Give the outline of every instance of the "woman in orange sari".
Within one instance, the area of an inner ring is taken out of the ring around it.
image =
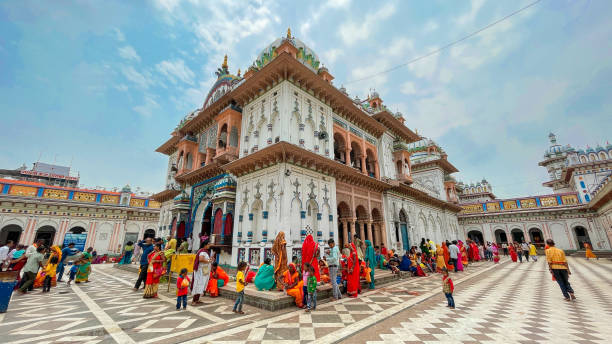
[[[148,267],[147,276],[145,284],[145,288],[143,298],[157,298],[158,285],[161,277],[164,273],[163,264],[165,260],[165,256],[163,251],[161,249],[161,244],[155,244],[153,252],[149,253],[148,258]]]
[[[290,262],[288,268],[284,273],[283,284],[286,294],[294,298],[297,307],[303,308],[303,282],[300,277],[295,264]]]
[[[597,260],[597,256],[593,253],[592,248],[592,247],[589,243],[585,242],[584,241],[584,245],[583,245],[586,251],[585,255],[587,260],[590,258],[596,258]]]
[[[357,253],[357,250],[353,242],[350,245],[350,254],[347,260],[347,293],[349,297],[356,298],[358,294],[360,287],[360,265]]]
[[[437,249],[436,252],[436,272],[440,272],[440,274],[445,267],[446,267],[446,264],[444,260],[444,251],[440,245],[436,244]],[[443,242],[442,245],[446,245]]]
[[[283,290],[283,282],[282,284],[284,274],[287,270],[287,258],[286,245],[285,234],[281,230],[278,234],[274,241],[273,246],[271,251],[274,256],[274,276],[278,290],[281,291]]]
[[[465,269],[467,267],[469,262],[468,253],[466,248],[463,242],[461,240],[458,242],[460,251],[462,264]]]
[[[454,270],[454,266],[453,265],[448,263],[450,258],[450,255],[447,244],[446,242],[443,242],[442,245],[444,261],[444,263],[446,267],[449,271],[452,269]]]
[[[215,297],[219,296],[219,288],[225,285],[229,282],[229,278],[227,274],[221,267],[219,267],[217,262],[213,262],[211,266],[211,270],[208,284],[207,285],[206,292],[210,293],[210,297]]]
[[[60,260],[61,262],[61,255],[62,257],[61,249],[56,245],[55,245],[50,248],[50,255],[47,261],[46,265],[50,264],[50,262],[53,257],[57,257],[59,262]],[[41,269],[38,273],[34,283],[33,287],[36,288],[42,287],[44,281],[46,276],[45,277],[44,269]],[[56,285],[56,276],[53,276],[51,282],[51,284],[54,288]]]

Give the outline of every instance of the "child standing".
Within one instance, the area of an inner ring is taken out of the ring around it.
[[[448,303],[448,307],[452,308],[450,309],[455,309],[455,305],[453,296],[454,286],[451,278],[450,277],[447,269],[443,269],[442,271],[443,277],[442,282],[443,280],[443,291],[447,299]]]
[[[67,283],[67,284],[69,287],[71,283],[75,278],[76,274],[79,268],[80,261],[75,261],[70,269],[70,273],[68,282]]]
[[[305,264],[305,269],[308,275],[307,282],[307,292],[308,290],[307,307],[306,312],[310,312],[310,310],[316,310],[316,303],[317,293],[316,295],[317,282],[314,269],[312,265],[308,263]]]
[[[310,265],[309,263],[305,263],[303,267],[302,275],[303,283],[303,294],[302,292],[303,297],[302,304],[306,306],[307,306],[308,302],[308,280],[310,273],[308,266]]]
[[[244,289],[247,284],[245,280],[245,276],[244,272],[247,265],[245,261],[241,261],[238,266],[237,270],[236,281],[236,291],[238,294],[236,301],[233,308],[233,312],[240,314],[246,314],[242,310],[243,301],[244,297]]]
[[[179,278],[177,278],[177,298],[176,311],[180,310],[180,306],[182,301],[183,310],[186,310],[187,302],[187,295],[189,291],[190,280],[187,275],[188,271],[185,267],[180,272]]]
[[[45,277],[44,282],[43,280],[42,292],[48,292],[50,291],[52,279],[55,277],[58,263],[59,263],[59,260],[57,256],[53,256],[45,267],[43,271],[44,271]]]

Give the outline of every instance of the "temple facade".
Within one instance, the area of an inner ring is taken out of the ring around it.
[[[218,78],[203,102],[203,106],[185,117],[157,151],[169,156],[166,189],[152,196],[161,203],[160,230],[176,237],[190,236],[197,242],[202,235],[209,236],[220,262],[235,266],[240,259],[257,266],[270,254],[274,239],[281,230],[286,235],[288,255],[299,255],[302,241],[310,233],[323,248],[331,237],[342,246],[352,241],[354,235],[380,245],[402,250],[414,245],[423,237],[439,240],[457,237],[459,230],[457,215],[459,211],[456,182],[450,175],[458,170],[448,161],[445,152],[434,142],[418,135],[407,127],[401,114],[390,112],[377,92],[371,92],[364,100],[349,96],[346,90],[333,84],[333,75],[321,63],[316,53],[289,32],[265,47],[245,73],[230,73],[226,58],[216,73]]]
[[[485,180],[476,184],[465,185],[458,182],[459,200],[463,209],[459,216],[459,223],[465,236],[493,242],[530,241],[543,248],[545,239],[552,238],[560,248],[568,250],[581,250],[585,242],[590,243],[595,250],[610,250],[612,240],[612,158],[612,145],[597,148],[575,149],[569,145],[563,146],[558,143],[555,135],[551,133],[549,137],[550,145],[544,154],[544,160],[538,164],[547,169],[549,180],[542,185],[552,188],[553,194],[505,199],[495,199],[491,185]]]
[[[159,234],[158,229],[160,203],[145,196],[133,193],[129,185],[118,191],[96,190],[58,186],[56,181],[66,179],[59,176],[53,176],[49,183],[4,178],[0,179],[0,242],[11,240],[20,244],[28,245],[39,239],[43,239],[47,245],[63,245],[66,240],[75,242],[80,249],[91,246],[100,254],[119,254],[126,242],[147,236],[153,237]]]

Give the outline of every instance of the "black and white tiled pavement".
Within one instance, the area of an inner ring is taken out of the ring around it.
[[[27,296],[14,296],[8,312],[0,316],[0,332],[4,343],[236,343],[333,343],[341,341],[348,343],[391,343],[438,342],[459,343],[482,342],[569,342],[602,343],[612,335],[609,324],[612,318],[612,263],[570,258],[573,274],[570,279],[579,299],[571,303],[564,302],[557,284],[550,279],[545,262],[514,264],[504,260],[497,266],[487,262],[470,265],[466,272],[455,274],[457,310],[449,310],[441,293],[440,275],[410,279],[371,291],[366,291],[358,298],[320,304],[316,311],[308,314],[301,310],[290,309],[280,312],[269,312],[246,306],[247,316],[238,316],[231,312],[232,301],[220,298],[214,299],[204,298],[205,306],[188,307],[188,311],[175,312],[175,298],[172,293],[163,294],[158,300],[142,299],[142,292],[133,292],[131,287],[136,275],[106,266],[95,266],[91,283],[71,287],[61,284],[46,296],[37,291]]]

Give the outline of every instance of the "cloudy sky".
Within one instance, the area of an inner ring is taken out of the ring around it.
[[[246,69],[265,46],[286,33],[287,27],[316,52],[335,77],[335,85],[345,85],[351,95],[363,99],[370,89],[376,89],[390,109],[403,112],[407,126],[437,141],[449,153],[449,159],[461,172],[455,176],[467,183],[487,177],[499,198],[550,192],[541,186],[547,172],[537,164],[548,145],[547,134],[555,131],[561,143],[582,147],[612,140],[612,26],[609,19],[612,1],[582,1],[544,0],[529,9],[452,48],[408,66],[361,81],[354,81],[393,67],[438,48],[529,4],[532,0],[510,1],[337,1],[320,2],[158,0],[152,1],[5,1],[0,4],[0,168],[14,168],[37,160],[74,166],[85,186],[138,186],[147,191],[157,192],[163,187],[167,158],[155,151],[183,116],[201,105],[225,53],[229,55],[230,70]]]

